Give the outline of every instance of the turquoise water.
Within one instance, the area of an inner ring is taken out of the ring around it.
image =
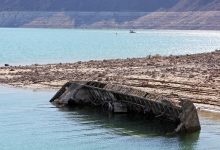
[[[120,150],[163,149],[175,150],[178,149],[184,149],[188,150],[193,149],[205,150],[210,149],[219,149],[220,145],[219,141],[220,137],[220,116],[215,117],[207,115],[200,115],[202,130],[199,132],[193,134],[183,135],[171,135],[165,134],[166,128],[161,128],[165,125],[162,123],[157,123],[133,117],[132,118],[125,115],[120,115],[110,116],[106,114],[100,113],[95,110],[80,108],[76,108],[71,110],[55,108],[48,101],[55,92],[56,91],[38,91],[34,90],[4,87],[0,86],[0,149],[3,150],[52,150],[79,150],[84,149],[95,150],[99,149],[108,150]]]
[[[201,132],[185,135],[169,135],[170,127],[161,122],[149,121],[142,118],[132,117],[121,115],[110,116],[93,109],[83,108],[65,109],[61,109],[54,107],[48,101],[56,91],[46,90],[36,90],[13,88],[0,86],[0,150],[46,150],[95,149],[109,149],[113,150],[146,149],[188,149],[219,149],[220,145],[219,141],[220,137],[220,116],[214,117],[212,115],[200,114],[202,128]],[[160,54],[162,55],[194,53],[212,51],[220,48],[220,31],[179,31],[157,30],[137,30],[137,34],[129,34],[127,30],[85,30],[63,29],[16,29],[0,28],[0,66],[6,63],[13,64],[52,63],[61,62],[73,62],[81,60],[136,57],[143,57],[150,54]]]
[[[67,62],[73,62],[81,60],[100,59],[116,58],[139,57],[143,57],[150,54],[173,55],[190,53],[194,53],[212,51],[216,49],[220,49],[220,31],[185,31],[153,30],[137,30],[137,34],[130,34],[128,30],[98,30],[54,29],[34,29],[12,28],[0,28],[0,65],[7,63],[12,64],[23,64],[44,63]]]

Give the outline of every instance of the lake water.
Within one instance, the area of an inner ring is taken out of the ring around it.
[[[6,63],[13,64],[22,64],[45,63],[67,62],[71,62],[95,59],[123,58],[132,57],[143,57],[147,55],[154,54],[168,55],[173,54],[173,55],[191,53],[195,53],[212,51],[216,49],[220,49],[220,31],[194,31],[162,30],[137,30],[135,34],[130,34],[128,30],[104,30],[60,29],[35,29],[13,28],[0,28],[0,66]]]
[[[95,149],[109,149],[113,150],[146,149],[175,149],[220,149],[220,116],[212,114],[200,114],[202,129],[200,132],[184,135],[173,135],[167,134],[171,127],[159,122],[145,120],[141,118],[120,115],[110,116],[93,109],[84,108],[64,109],[58,109],[49,103],[49,99],[54,95],[55,91],[45,90],[36,90],[13,88],[0,86],[0,150],[46,150]],[[130,34],[128,30],[85,30],[63,29],[16,29],[0,28],[0,66],[6,63],[13,64],[52,63],[61,62],[73,62],[81,60],[100,59],[135,57],[143,57],[150,54],[172,55],[191,53],[206,52],[220,49],[220,31],[179,31],[157,30],[137,30],[137,34]]]
[[[55,108],[48,102],[55,92],[56,91],[22,89],[5,87],[0,86],[0,149],[3,150],[52,150],[72,150],[74,149],[79,150],[84,149],[95,150],[99,149],[108,150],[117,150],[166,149],[170,150],[183,149],[189,150],[194,149],[204,150],[211,149],[220,149],[220,116],[218,115],[200,114],[200,118],[202,127],[201,131],[196,133],[185,135],[173,135],[165,134],[166,128],[161,128],[165,125],[133,117],[133,119],[125,115],[120,115],[110,116],[106,114],[100,113],[95,110],[80,108],[76,108],[71,110]]]

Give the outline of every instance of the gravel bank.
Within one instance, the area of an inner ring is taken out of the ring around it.
[[[116,59],[112,60],[95,61],[93,60],[85,62],[51,64],[41,65],[37,64],[26,66],[14,66],[0,67],[0,83],[5,84],[22,87],[47,88],[59,88],[66,82],[70,80],[95,80],[103,82],[108,82],[130,86],[149,92],[156,94],[161,94],[174,99],[180,97],[187,97],[195,103],[201,104],[197,106],[202,108],[208,105],[211,105],[210,109],[214,110],[215,107],[218,111],[220,108],[220,50],[209,53],[194,54],[190,55],[172,56],[163,57],[158,55],[154,56],[149,56],[141,58]]]

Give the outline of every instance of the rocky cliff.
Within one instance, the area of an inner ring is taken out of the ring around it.
[[[58,27],[67,28],[132,28],[177,29],[220,29],[220,0],[153,0],[111,0],[67,0],[63,1],[59,0],[40,0],[36,1],[24,0],[0,0],[0,27],[51,27],[60,28]]]

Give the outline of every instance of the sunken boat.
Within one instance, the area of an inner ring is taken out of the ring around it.
[[[108,83],[104,83],[93,81],[70,81],[65,84],[54,96],[50,101],[50,102],[59,107],[70,106],[68,107],[73,107],[77,105],[86,105],[98,107],[102,108],[107,111],[113,113],[132,113],[139,114],[152,117],[158,119],[165,120],[172,123],[176,125],[175,132],[179,133],[194,132],[200,130],[201,128],[197,111],[194,105],[190,100],[181,98],[175,101],[168,98],[164,96],[152,94],[141,90],[126,86]]]

